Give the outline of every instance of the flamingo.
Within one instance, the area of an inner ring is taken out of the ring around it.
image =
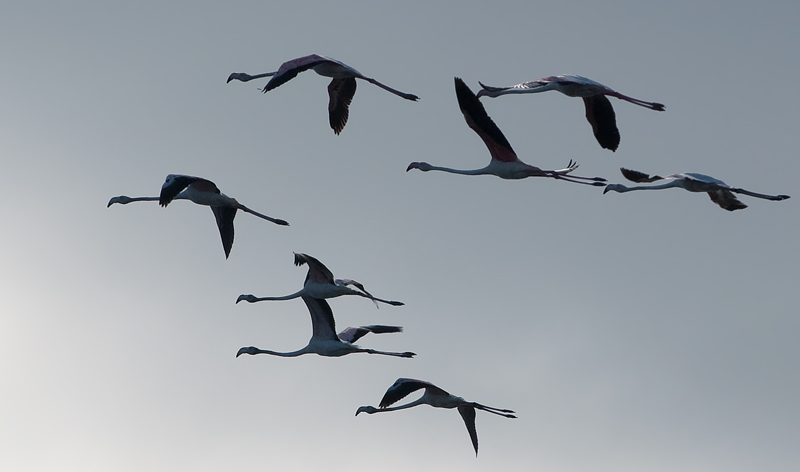
[[[262,90],[265,93],[285,83],[295,77],[301,72],[312,69],[319,75],[334,78],[328,86],[329,100],[329,119],[331,127],[337,135],[342,131],[346,124],[349,114],[349,106],[356,91],[356,78],[362,79],[403,98],[409,100],[416,101],[420,98],[415,95],[402,92],[363,75],[355,69],[337,60],[313,54],[288,61],[281,65],[278,71],[254,75],[243,73],[232,73],[227,80],[228,83],[234,79],[244,82],[265,77],[273,77]]]
[[[559,75],[544,78],[507,87],[490,87],[479,82],[482,87],[477,96],[488,96],[493,98],[506,94],[533,93],[543,92],[549,90],[556,90],[570,97],[581,97],[584,101],[587,119],[592,127],[595,137],[602,148],[616,151],[620,142],[620,135],[616,125],[615,113],[611,104],[606,95],[611,96],[657,111],[665,111],[665,105],[658,103],[642,101],[622,94],[597,82],[581,76],[573,75]]]
[[[302,289],[290,295],[279,297],[270,297],[258,298],[251,294],[243,294],[239,296],[236,302],[245,301],[252,303],[268,300],[288,300],[306,295],[312,297],[321,299],[338,297],[344,295],[356,295],[371,299],[376,305],[380,302],[396,306],[403,306],[403,302],[386,300],[374,297],[367,291],[361,283],[350,279],[335,279],[332,273],[327,267],[314,257],[301,253],[294,253],[294,262],[296,266],[308,265],[308,272]],[[354,289],[349,286],[356,286],[359,290]]]
[[[484,411],[509,418],[516,418],[512,410],[493,408],[473,402],[467,402],[463,398],[455,396],[432,384],[425,381],[399,377],[382,398],[379,410],[372,406],[362,406],[357,409],[356,416],[363,412],[370,414],[399,410],[414,407],[421,404],[427,404],[433,407],[450,409],[457,408],[464,421],[469,433],[476,455],[478,451],[478,441],[475,420],[476,409]],[[418,400],[395,407],[388,407],[418,389],[425,389],[424,393]]]
[[[213,182],[203,178],[176,174],[169,174],[164,183],[159,197],[137,197],[119,196],[111,198],[108,203],[107,208],[116,203],[123,204],[139,201],[158,201],[161,206],[165,207],[173,200],[185,199],[201,205],[210,206],[214,214],[221,237],[226,259],[227,259],[231,250],[234,238],[234,227],[233,223],[237,210],[241,210],[280,225],[289,225],[286,221],[270,217],[254,211],[239,203],[236,199],[229,197],[222,193]]]
[[[548,177],[571,182],[597,186],[603,186],[606,179],[599,177],[590,178],[567,175],[578,168],[578,164],[570,160],[567,168],[559,170],[543,170],[537,167],[526,164],[520,160],[501,131],[488,115],[482,104],[462,79],[455,77],[455,84],[456,94],[460,108],[468,125],[479,135],[489,149],[491,156],[491,161],[486,167],[474,170],[463,170],[434,166],[425,162],[413,162],[407,167],[407,171],[418,169],[424,172],[433,170],[465,175],[477,175],[492,174],[504,179],[520,179],[528,177]]]
[[[674,174],[663,177],[656,175],[652,176],[630,169],[620,168],[623,175],[629,180],[639,183],[648,183],[660,180],[668,180],[663,185],[628,187],[621,184],[608,184],[604,190],[604,194],[611,190],[621,193],[638,190],[654,190],[679,187],[692,192],[706,192],[714,203],[726,210],[731,211],[747,208],[745,204],[738,200],[735,193],[776,201],[784,200],[791,197],[787,195],[769,195],[756,193],[739,188],[731,187],[722,181],[703,174],[693,173],[686,173]]]
[[[335,322],[331,308],[325,300],[303,295],[302,299],[306,304],[311,315],[312,327],[312,336],[307,346],[299,350],[290,352],[279,352],[260,349],[252,346],[239,348],[236,358],[243,354],[267,354],[284,357],[295,357],[311,353],[329,357],[338,357],[353,353],[365,352],[371,354],[378,354],[398,357],[411,358],[417,354],[410,352],[388,352],[362,348],[352,343],[370,332],[378,334],[387,333],[402,332],[402,328],[395,326],[374,325],[348,328],[337,335],[335,331]]]

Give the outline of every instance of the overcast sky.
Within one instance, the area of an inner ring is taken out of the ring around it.
[[[536,2],[530,1],[278,2],[12,2],[0,14],[0,50],[5,85],[0,89],[0,173],[5,204],[0,277],[0,469],[20,471],[409,471],[795,471],[800,460],[800,302],[798,118],[798,2]],[[458,110],[452,78],[458,76],[477,92],[479,82],[502,86],[562,73],[584,75],[633,97],[667,105],[662,113],[612,99],[623,141],[615,153],[599,148],[586,121],[582,102],[555,92],[482,100],[522,160],[546,169],[563,168],[571,158],[582,164],[576,174],[622,182],[619,166],[654,174],[699,172],[756,192],[794,196],[783,203],[742,197],[749,208],[731,213],[718,208],[706,195],[674,190],[603,195],[603,189],[538,178],[516,181],[404,170],[412,160],[468,170],[485,166],[490,154]],[[315,255],[339,277],[357,279],[375,296],[406,302],[402,307],[380,306],[355,296],[330,300],[339,328],[377,323],[403,325],[405,333],[363,337],[361,347],[418,353],[414,360],[357,354],[339,358],[234,356],[242,345],[289,352],[306,346],[312,330],[302,300],[235,305],[239,293],[276,297],[300,290],[307,270],[293,266],[293,251]],[[230,72],[274,72],[284,61],[310,54],[331,56],[398,90],[421,96],[416,104],[359,81],[346,129],[337,137],[328,126],[326,79],[309,71],[265,95],[262,81],[224,83]],[[105,207],[115,195],[156,196],[169,172],[202,176],[252,209],[291,223],[283,228],[241,212],[236,219],[236,240],[226,261],[211,211],[183,200],[161,209],[154,201]],[[353,417],[359,405],[375,405],[398,376],[427,380],[464,399],[518,411],[515,420],[478,412],[479,457],[457,412],[424,406],[400,412]]]

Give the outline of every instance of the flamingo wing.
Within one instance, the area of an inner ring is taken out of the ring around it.
[[[321,283],[334,283],[334,277],[331,271],[322,263],[318,259],[303,253],[295,253],[295,260],[294,262],[297,267],[306,264],[310,267],[305,281],[312,279],[316,282]]]
[[[459,106],[469,127],[479,135],[489,150],[493,159],[504,162],[514,162],[518,160],[517,156],[506,138],[501,131],[489,116],[483,105],[469,87],[460,78],[456,77],[455,82],[456,93]]]
[[[346,125],[349,115],[349,106],[353,98],[356,91],[357,85],[355,76],[346,78],[334,78],[330,83],[328,87],[329,99],[329,117],[330,125],[336,134],[340,133]]]
[[[734,193],[727,189],[723,188],[718,188],[718,189],[707,192],[711,200],[725,210],[732,211],[747,208],[747,205],[738,200]]]
[[[457,407],[458,411],[462,417],[469,433],[474,449],[477,456],[478,450],[478,441],[477,432],[475,424],[475,419],[476,413],[475,408],[471,405],[462,405]]]
[[[606,95],[599,94],[582,98],[585,104],[586,118],[592,127],[594,135],[601,147],[615,152],[620,142],[620,135],[616,123],[614,110]]]
[[[312,326],[312,339],[325,340],[329,340],[340,341],[335,331],[335,322],[332,310],[327,302],[323,299],[319,299],[303,295],[301,297],[306,304],[311,316]]]
[[[237,207],[217,206],[210,207],[211,208],[215,217],[220,234],[226,258],[227,260],[232,247],[234,239],[234,219],[237,211]]]
[[[387,391],[383,397],[379,405],[380,408],[385,408],[398,401],[417,390],[424,388],[428,392],[438,395],[449,395],[446,391],[428,382],[414,379],[404,378],[399,378]]]
[[[310,55],[288,61],[283,63],[275,74],[262,90],[265,93],[284,84],[295,77],[301,72],[308,70],[323,62],[327,62],[330,60],[318,55]]]
[[[381,325],[367,325],[369,326],[353,327],[349,327],[337,335],[342,341],[350,343],[355,343],[357,340],[370,333],[379,334],[402,332],[402,327]]]
[[[165,207],[179,194],[190,185],[198,190],[220,194],[219,190],[213,182],[202,178],[185,175],[173,174],[169,174],[163,184],[159,198],[159,204]]]
[[[650,176],[647,174],[637,171],[629,169],[624,168],[620,168],[622,173],[625,178],[631,181],[639,183],[650,183],[658,180],[662,180],[663,177],[656,175]]]

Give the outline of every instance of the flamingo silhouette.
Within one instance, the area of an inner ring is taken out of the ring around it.
[[[407,167],[407,171],[415,168],[425,172],[433,170],[465,175],[481,175],[490,174],[505,179],[520,179],[530,177],[547,177],[577,183],[598,186],[603,186],[606,179],[599,177],[588,178],[568,175],[578,168],[578,164],[570,160],[567,168],[559,170],[543,170],[537,167],[526,164],[520,160],[501,131],[488,115],[482,104],[461,78],[455,77],[455,87],[459,106],[469,127],[475,131],[485,143],[491,154],[491,161],[486,167],[473,170],[462,170],[436,166],[423,162],[413,162]]]
[[[349,106],[355,94],[357,85],[356,78],[364,80],[405,99],[415,101],[420,98],[415,95],[401,92],[363,75],[355,69],[337,60],[317,55],[310,55],[288,61],[282,64],[278,71],[252,75],[244,73],[232,73],[227,80],[228,84],[231,80],[238,80],[244,82],[259,78],[268,77],[273,77],[262,90],[265,93],[285,83],[295,77],[301,72],[311,69],[321,76],[333,78],[328,87],[329,99],[329,119],[331,127],[337,135],[342,131],[346,124],[349,116]]]
[[[166,207],[172,200],[189,200],[197,204],[210,206],[215,217],[222,241],[226,259],[227,259],[232,248],[234,237],[234,228],[233,221],[238,209],[279,225],[289,225],[286,221],[270,217],[249,209],[234,199],[222,193],[212,181],[203,178],[177,174],[169,174],[164,183],[159,197],[137,197],[119,196],[111,198],[108,203],[107,208],[116,203],[123,204],[140,201],[158,201],[161,206]]]
[[[556,90],[570,97],[581,97],[584,101],[587,120],[592,127],[594,135],[601,147],[613,151],[617,149],[620,142],[620,134],[616,124],[614,109],[606,96],[612,96],[646,108],[658,111],[665,111],[665,106],[659,103],[647,102],[624,95],[608,87],[587,78],[575,75],[559,75],[544,78],[507,87],[490,87],[479,82],[483,89],[478,92],[477,97],[486,96],[493,98],[507,94],[536,93],[552,90]]]

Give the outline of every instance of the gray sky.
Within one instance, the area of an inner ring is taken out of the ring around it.
[[[0,265],[0,469],[30,471],[409,470],[664,471],[791,471],[800,463],[800,355],[798,305],[798,122],[798,2],[672,2],[656,6],[640,2],[281,2],[11,2],[0,17],[0,44],[6,85],[0,89],[0,150],[6,206]],[[484,167],[490,155],[457,109],[452,77],[460,76],[477,92],[478,83],[508,85],[560,73],[582,74],[633,97],[667,104],[662,114],[612,99],[623,140],[616,154],[599,148],[583,115],[583,103],[556,93],[503,97],[483,102],[522,160],[546,169],[563,168],[571,158],[582,164],[577,173],[621,182],[621,165],[649,173],[700,172],[757,192],[793,195],[783,203],[742,197],[749,208],[729,214],[704,196],[677,190],[602,195],[602,189],[534,178],[520,181],[403,171],[411,160],[464,169]],[[242,345],[288,351],[304,347],[312,330],[302,301],[234,305],[238,294],[283,295],[300,289],[306,270],[292,266],[293,250],[319,257],[337,276],[359,279],[375,296],[406,301],[406,307],[380,307],[354,296],[330,301],[340,327],[379,323],[404,325],[404,334],[364,337],[362,347],[419,353],[415,360],[358,355],[337,358],[233,357]],[[413,104],[360,81],[346,129],[337,137],[327,125],[327,79],[308,72],[264,96],[258,90],[266,81],[225,84],[230,72],[273,72],[284,61],[312,53],[330,56],[422,100]],[[185,202],[105,207],[109,197],[157,195],[168,172],[203,176],[252,209],[291,222],[283,228],[240,213],[231,257],[226,262],[210,210]],[[477,412],[480,454],[476,459],[458,413],[425,407],[389,414],[352,416],[360,405],[376,405],[397,377],[421,378],[469,400],[519,412],[516,421]]]

